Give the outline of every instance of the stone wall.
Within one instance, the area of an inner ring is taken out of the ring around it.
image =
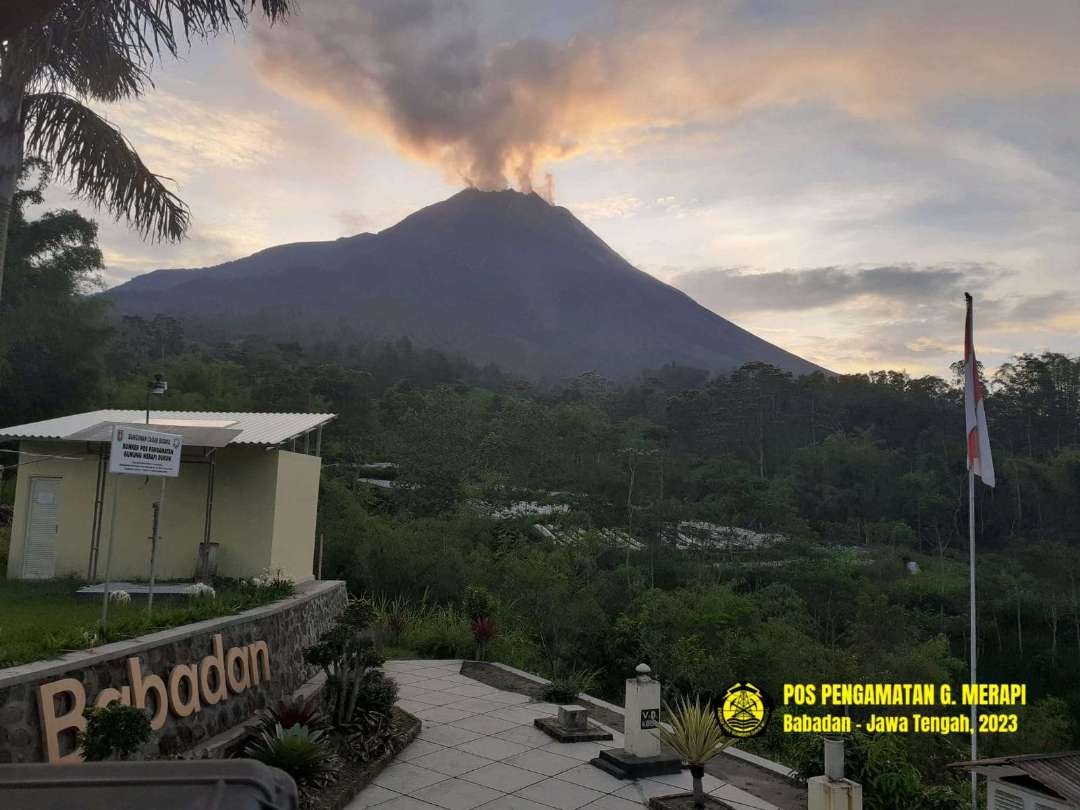
[[[70,677],[81,683],[90,707],[104,688],[120,689],[131,684],[129,659],[138,657],[143,679],[152,673],[168,684],[172,670],[179,665],[196,665],[213,652],[214,638],[220,634],[224,650],[265,642],[269,653],[270,677],[237,692],[226,690],[224,698],[215,704],[203,702],[198,710],[184,718],[170,711],[148,745],[148,754],[166,756],[185,751],[241,722],[295,690],[314,674],[314,669],[303,662],[302,653],[332,623],[347,601],[344,583],[327,581],[302,584],[293,597],[234,615],[180,627],[50,660],[0,669],[0,763],[48,761],[38,701],[40,687]],[[60,754],[69,754],[73,749],[74,731],[60,735]],[[70,710],[70,695],[66,707],[59,698],[52,712],[59,714]]]

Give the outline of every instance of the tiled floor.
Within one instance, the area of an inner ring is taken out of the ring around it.
[[[601,747],[623,744],[618,732],[611,743],[557,743],[533,726],[533,718],[556,714],[556,706],[481,684],[459,673],[461,661],[392,661],[385,667],[399,685],[399,705],[424,721],[419,737],[348,806],[347,810],[376,807],[380,810],[562,810],[640,810],[652,796],[690,789],[689,772],[633,782],[615,779],[589,763]],[[739,810],[777,810],[774,806],[707,775],[704,788]]]

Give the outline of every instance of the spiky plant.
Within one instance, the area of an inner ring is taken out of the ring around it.
[[[705,798],[703,786],[704,765],[734,741],[724,735],[709,705],[702,706],[699,696],[695,696],[693,704],[686,697],[678,700],[674,709],[665,703],[670,729],[661,725],[657,732],[661,742],[669,747],[689,765],[693,781],[693,801],[695,807],[705,808]]]
[[[271,23],[283,18],[289,12],[290,0],[45,0],[33,11],[18,15],[0,40],[0,293],[1,297],[8,225],[23,160],[27,154],[46,159],[57,178],[67,181],[78,195],[129,221],[143,236],[179,241],[186,231],[189,219],[187,206],[165,185],[165,179],[149,170],[122,133],[89,108],[86,103],[110,103],[138,97],[150,87],[150,68],[163,58],[179,56],[182,45],[245,24],[256,5]]]
[[[302,787],[317,785],[325,779],[335,765],[334,758],[322,732],[300,725],[284,728],[279,724],[272,728],[261,731],[244,750],[244,755],[270,766],[279,768],[289,774]]]

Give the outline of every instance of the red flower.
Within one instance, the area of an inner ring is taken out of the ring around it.
[[[480,643],[485,643],[494,639],[497,634],[494,620],[490,618],[477,618],[472,623],[472,632],[475,640]]]

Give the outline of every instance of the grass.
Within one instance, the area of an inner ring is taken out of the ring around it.
[[[110,604],[107,631],[100,627],[101,598],[76,597],[75,592],[81,583],[69,579],[40,582],[0,580],[0,667],[54,657],[68,651],[85,649],[167,628],[232,614],[283,598],[291,593],[291,583],[277,583],[268,587],[256,587],[233,581],[216,582],[216,597],[184,600],[155,600],[153,616],[148,618],[145,600],[134,600],[128,605]]]

